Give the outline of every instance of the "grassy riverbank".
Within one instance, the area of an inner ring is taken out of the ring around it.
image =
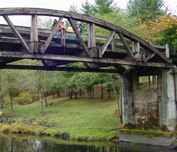
[[[15,110],[11,115],[6,107],[2,112],[1,119],[7,119],[0,124],[0,130],[4,132],[21,133],[29,133],[33,134],[38,135],[59,136],[64,135],[64,136],[69,134],[71,139],[82,140],[109,140],[118,135],[117,130],[112,129],[115,128],[120,127],[120,124],[116,115],[116,110],[117,106],[115,102],[111,100],[103,100],[97,99],[93,100],[85,99],[69,100],[66,98],[61,99],[49,99],[49,106],[44,109],[44,113],[40,113],[40,105],[38,102],[27,105],[22,106],[17,104],[14,108]]]

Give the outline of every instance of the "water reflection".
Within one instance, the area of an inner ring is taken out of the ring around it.
[[[0,152],[118,152],[120,151],[116,148],[118,147],[106,147],[108,146],[100,147],[93,146],[73,145],[57,144],[53,144],[45,142],[44,142],[37,140],[25,139],[22,140],[11,137],[0,137]]]
[[[84,145],[66,144],[58,144],[45,141],[36,140],[32,139],[26,139],[10,137],[1,137],[0,135],[0,152],[171,152],[168,148],[160,147],[154,147],[142,145],[125,144],[121,144],[114,146],[107,146],[105,142],[105,146]]]

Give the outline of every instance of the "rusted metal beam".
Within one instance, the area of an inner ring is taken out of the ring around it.
[[[0,58],[7,58],[24,59],[28,59],[45,60],[68,61],[75,62],[94,63],[101,64],[112,65],[110,66],[117,65],[124,65],[137,66],[152,67],[165,68],[169,68],[169,65],[164,63],[159,63],[149,62],[145,63],[141,62],[135,62],[128,60],[113,59],[109,58],[105,59],[104,58],[100,59],[94,58],[84,57],[72,56],[66,55],[62,55],[44,54],[32,54],[20,52],[12,52],[2,51],[4,52],[0,52]]]
[[[20,41],[23,47],[29,52],[30,52],[30,50],[28,46],[21,35],[15,27],[8,16],[6,15],[3,16],[6,21],[10,27],[13,31],[14,33]]]

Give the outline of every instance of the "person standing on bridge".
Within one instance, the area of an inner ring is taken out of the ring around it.
[[[53,28],[57,23],[57,20],[55,18],[52,25]]]
[[[64,47],[65,45],[65,26],[63,20],[60,25],[59,23],[59,25],[58,29],[61,33],[61,43]]]
[[[77,28],[80,34],[82,34],[83,30],[83,27],[81,23],[80,22],[77,24]]]

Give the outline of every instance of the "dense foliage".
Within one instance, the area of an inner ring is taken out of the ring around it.
[[[129,0],[128,9],[128,11],[131,17],[132,16],[137,17],[144,21],[145,20],[155,20],[158,15],[162,15],[166,12],[161,8],[165,5],[164,4],[163,0]]]
[[[144,31],[142,36],[146,41],[151,42],[157,44],[166,45],[164,44],[169,44],[171,52],[175,52],[177,49],[177,19],[175,16],[171,16],[165,15],[167,16],[158,16],[155,21],[150,20],[144,21],[139,21],[141,25],[140,29],[139,27],[139,32],[140,32]]]

